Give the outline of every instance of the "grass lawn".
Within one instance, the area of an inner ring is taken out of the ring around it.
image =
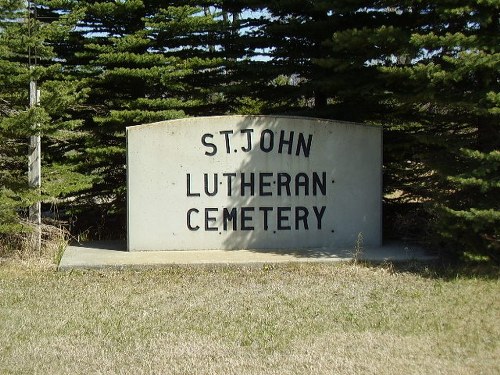
[[[437,275],[421,265],[408,272],[389,265],[374,267],[352,264],[292,264],[257,268],[231,267],[174,267],[137,271],[95,271],[59,273],[47,268],[8,261],[0,263],[0,374],[500,374],[500,284],[498,275],[445,277]]]

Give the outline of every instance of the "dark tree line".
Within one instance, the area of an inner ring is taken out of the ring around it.
[[[499,105],[499,7],[498,1],[372,1],[352,0],[330,1],[283,0],[271,1],[175,1],[141,0],[96,1],[38,0],[28,13],[23,0],[0,0],[0,234],[18,232],[27,206],[41,197],[27,186],[25,160],[28,137],[37,123],[43,134],[43,173],[42,198],[47,217],[58,214],[72,225],[74,233],[86,231],[92,236],[125,236],[125,126],[183,117],[231,114],[277,114],[300,115],[370,123],[384,127],[384,203],[386,236],[426,241],[443,250],[451,249],[457,254],[478,254],[498,260],[500,252]],[[28,109],[28,81],[36,79],[42,91],[41,105]],[[29,70],[29,51],[37,66]]]

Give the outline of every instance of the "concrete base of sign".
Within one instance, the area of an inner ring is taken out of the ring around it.
[[[223,250],[161,251],[127,252],[126,242],[113,241],[109,242],[96,242],[67,247],[60,262],[58,269],[64,271],[75,269],[126,268],[142,268],[175,265],[256,265],[301,262],[326,262],[349,261],[354,259],[355,253],[353,249],[336,250],[320,249],[294,250]],[[436,257],[429,255],[421,247],[399,243],[389,243],[380,247],[363,249],[359,256],[360,260],[372,262],[401,262],[414,260],[421,261],[434,261]]]

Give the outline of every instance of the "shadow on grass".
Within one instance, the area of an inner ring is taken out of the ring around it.
[[[471,279],[496,280],[500,278],[500,266],[494,262],[480,261],[469,261],[465,262],[451,261],[444,261],[442,259],[430,262],[414,261],[392,262],[361,262],[368,267],[389,269],[393,273],[411,273],[425,278],[434,279],[440,279],[446,281],[450,281],[458,279]]]

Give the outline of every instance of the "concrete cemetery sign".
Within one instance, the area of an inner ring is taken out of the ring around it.
[[[174,120],[127,128],[128,188],[128,250],[248,249],[353,248],[359,233],[363,236],[365,246],[379,246],[381,242],[381,196],[382,128],[350,123],[305,118],[260,116],[226,116]]]

